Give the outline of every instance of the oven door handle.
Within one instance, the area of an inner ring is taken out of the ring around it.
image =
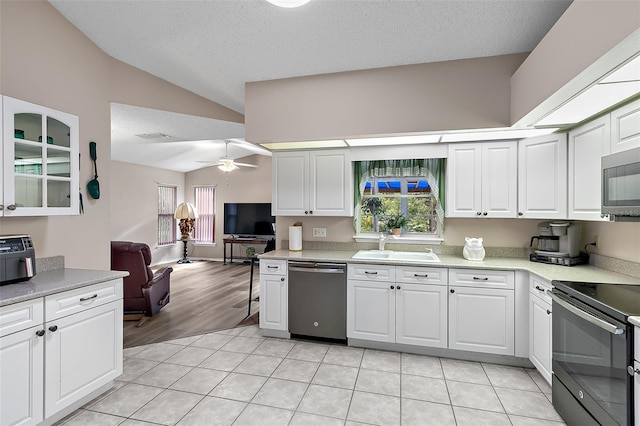
[[[596,326],[614,335],[620,335],[625,333],[625,330],[600,318],[590,314],[571,303],[562,296],[547,289],[547,294],[551,297],[553,301],[557,303],[574,314]]]

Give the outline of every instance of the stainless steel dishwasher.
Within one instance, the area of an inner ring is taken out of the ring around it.
[[[346,264],[318,262],[288,261],[288,316],[289,332],[294,335],[309,336],[331,339],[346,340]]]

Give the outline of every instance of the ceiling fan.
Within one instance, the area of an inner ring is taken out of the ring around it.
[[[230,172],[234,170],[239,168],[239,166],[244,167],[257,168],[257,165],[252,164],[235,162],[232,158],[229,157],[228,152],[228,147],[229,141],[225,139],[225,156],[221,157],[216,163],[215,161],[213,165],[218,167],[221,170],[225,172]],[[213,163],[210,161],[198,161],[204,163]]]

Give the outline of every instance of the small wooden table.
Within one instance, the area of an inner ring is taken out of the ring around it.
[[[267,244],[269,240],[264,238],[258,238],[248,237],[244,238],[240,237],[241,238],[235,237],[237,238],[223,238],[223,264],[227,265],[227,245],[231,245],[229,261],[231,264],[233,261],[233,246],[236,244],[246,245],[249,244]],[[243,259],[249,260],[252,258],[244,256]]]

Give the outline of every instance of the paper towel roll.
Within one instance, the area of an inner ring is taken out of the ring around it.
[[[289,251],[302,251],[302,226],[289,226]]]

